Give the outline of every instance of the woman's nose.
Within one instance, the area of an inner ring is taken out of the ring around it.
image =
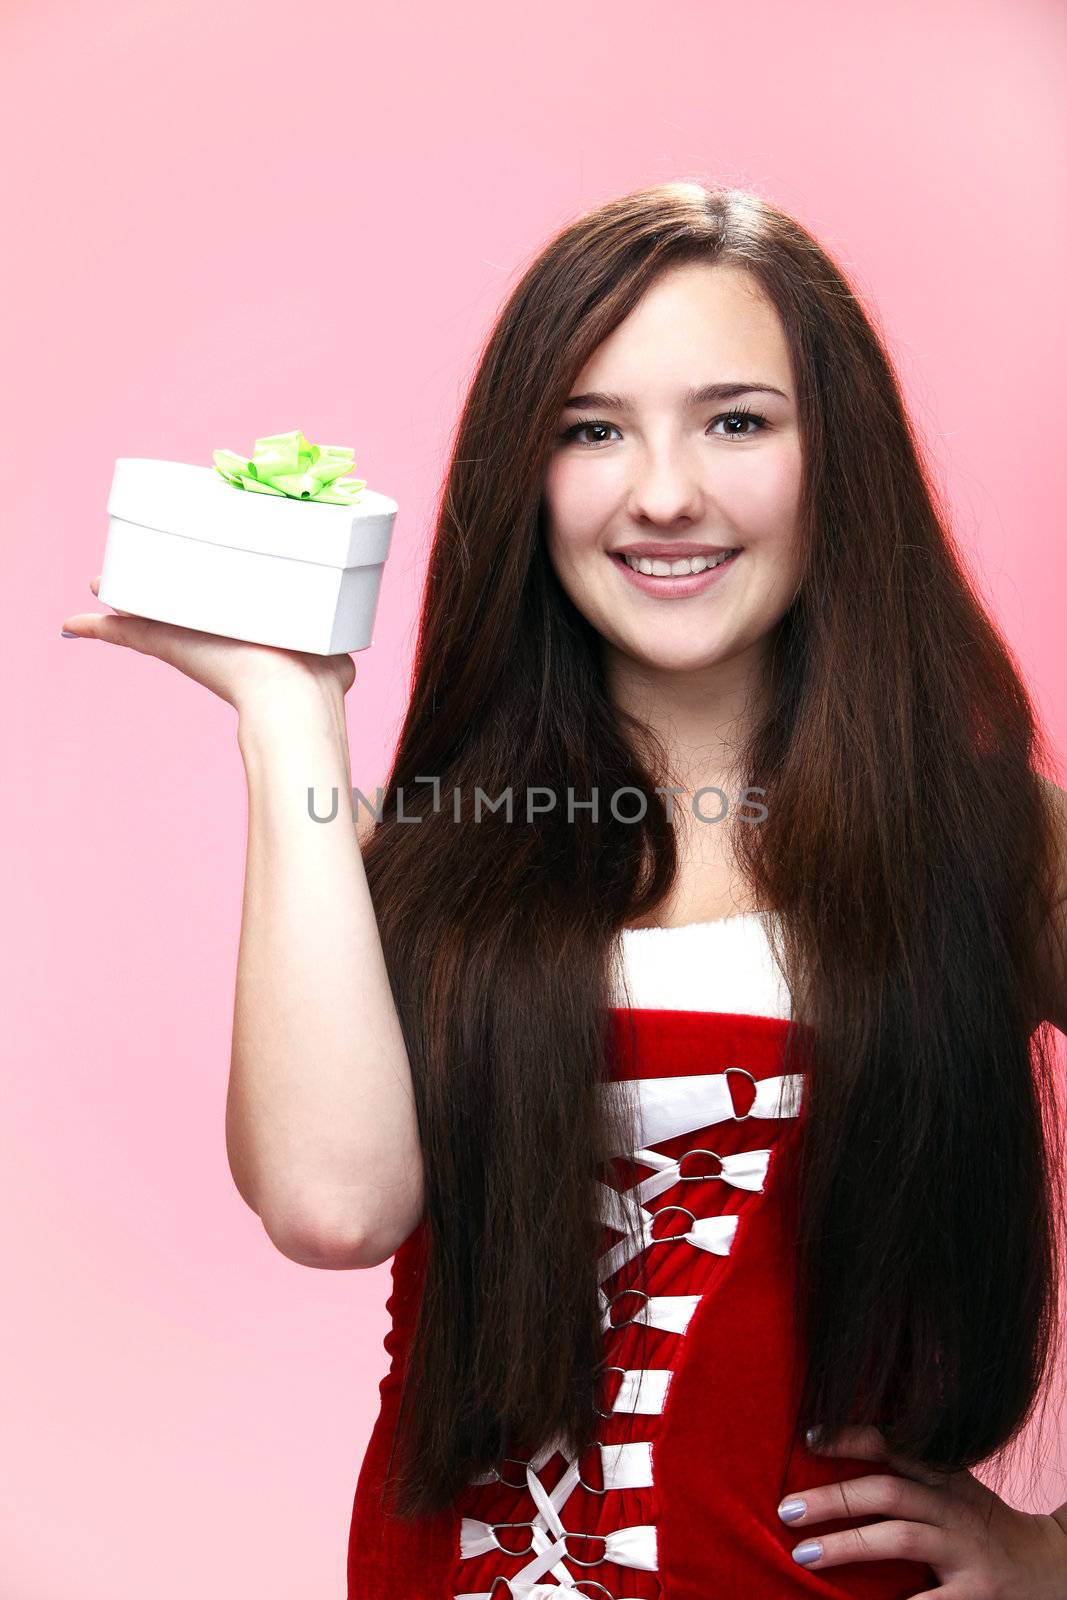
[[[670,525],[679,521],[699,519],[703,511],[704,489],[694,469],[679,456],[661,457],[635,470],[630,489],[630,512],[635,521],[644,520]]]

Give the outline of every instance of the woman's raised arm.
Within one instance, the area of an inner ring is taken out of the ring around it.
[[[421,1159],[410,1072],[352,816],[350,764],[342,694],[335,686],[286,682],[239,708],[239,742],[248,780],[248,845],[226,1122],[228,1155],[235,1182],[280,1251],[302,1264],[329,1267],[369,1266],[387,1259],[416,1226],[422,1211]],[[374,819],[366,812],[360,820],[363,836]]]

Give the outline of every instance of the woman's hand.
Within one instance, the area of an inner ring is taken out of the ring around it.
[[[1028,1514],[1012,1508],[967,1470],[945,1475],[890,1453],[881,1432],[874,1427],[845,1429],[834,1441],[809,1441],[809,1448],[821,1454],[863,1458],[886,1463],[887,1472],[814,1487],[786,1497],[778,1510],[802,1500],[807,1508],[802,1516],[781,1518],[797,1529],[841,1517],[880,1516],[891,1519],[805,1541],[814,1559],[804,1559],[804,1543],[794,1547],[794,1558],[815,1570],[863,1560],[905,1559],[926,1563],[936,1572],[939,1586],[914,1595],[911,1600],[1067,1600],[1067,1531],[1052,1514]]]
[[[67,618],[62,628],[82,638],[91,638],[125,646],[167,662],[241,711],[267,687],[272,694],[289,682],[316,683],[329,690],[339,689],[342,697],[352,685],[357,670],[349,654],[324,656],[241,641],[115,610],[110,613],[81,613]],[[99,591],[99,575],[89,583],[94,596]]]

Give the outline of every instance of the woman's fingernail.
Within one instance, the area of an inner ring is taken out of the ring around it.
[[[784,1501],[778,1508],[778,1514],[783,1521],[790,1523],[797,1521],[806,1514],[807,1509],[805,1500],[798,1498],[792,1498]]]
[[[800,1564],[808,1566],[822,1557],[822,1546],[819,1540],[810,1540],[804,1542],[793,1549],[793,1558]]]
[[[61,628],[61,636],[69,638],[79,638],[81,636],[75,632]]]

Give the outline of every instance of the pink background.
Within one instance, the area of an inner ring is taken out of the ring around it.
[[[243,867],[245,790],[232,709],[157,661],[59,634],[66,615],[101,609],[86,585],[101,566],[113,458],[138,454],[210,463],[210,449],[298,426],[316,441],[355,444],[357,472],[401,503],[375,636],[348,701],[355,781],[368,789],[383,776],[404,700],[426,541],[459,403],[489,324],[532,253],[586,206],[643,183],[690,175],[757,188],[812,226],[872,298],[970,554],[1062,754],[1067,740],[1063,269],[1066,10],[1052,0],[954,0],[728,6],[616,4],[304,5],[238,0],[6,0],[0,24],[7,284],[3,338],[7,597],[4,809],[8,1066],[0,1151],[4,1264],[1,1600],[188,1600],[189,1595],[339,1600],[352,1491],[377,1404],[388,1273],[308,1271],[276,1252],[228,1176],[223,1121]],[[1047,1463],[1016,1502],[1042,1511],[1067,1498],[1052,1428]]]

